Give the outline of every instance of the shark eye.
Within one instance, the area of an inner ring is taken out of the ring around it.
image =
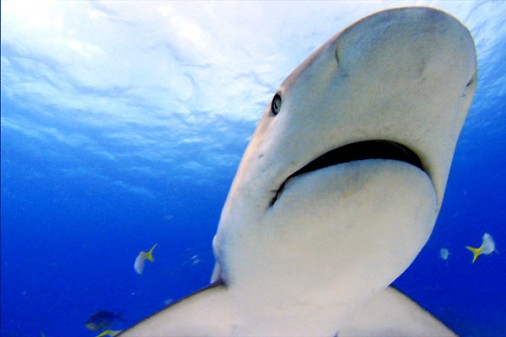
[[[275,94],[275,95],[272,100],[271,105],[271,112],[273,115],[277,115],[281,109],[282,101],[281,97],[279,94]]]

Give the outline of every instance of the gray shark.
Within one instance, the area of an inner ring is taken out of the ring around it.
[[[330,39],[289,75],[274,95],[271,104],[265,111],[242,159],[225,204],[213,243],[216,265],[211,285],[149,317],[121,334],[122,337],[221,336],[453,336],[453,332],[426,311],[390,285],[413,261],[429,238],[441,206],[455,146],[476,88],[476,53],[471,34],[458,20],[436,9],[416,7],[383,11],[362,19]]]

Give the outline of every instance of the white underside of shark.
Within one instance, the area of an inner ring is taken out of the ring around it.
[[[430,236],[440,208],[456,143],[474,94],[476,83],[476,56],[473,41],[467,29],[455,19],[444,13],[430,8],[403,8],[377,13],[358,22],[338,34],[316,51],[283,82],[263,116],[245,153],[225,204],[213,246],[217,262],[212,285],[172,305],[123,332],[121,337],[221,336],[454,336],[453,332],[415,303],[389,285],[408,268]]]

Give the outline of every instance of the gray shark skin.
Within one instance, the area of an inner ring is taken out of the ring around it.
[[[330,39],[289,75],[276,92],[270,106],[265,111],[242,159],[223,210],[213,245],[216,263],[211,285],[155,314],[122,333],[121,337],[221,336],[454,336],[453,332],[415,303],[389,285],[408,268],[428,240],[441,206],[455,146],[476,89],[476,53],[471,35],[459,21],[443,12],[428,8],[414,7],[383,11],[362,19]]]

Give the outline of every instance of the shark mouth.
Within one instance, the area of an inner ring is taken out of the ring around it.
[[[269,204],[272,207],[280,196],[287,181],[296,176],[331,166],[355,161],[371,159],[382,159],[402,161],[419,168],[423,171],[425,171],[420,159],[412,150],[401,144],[392,141],[384,140],[370,140],[353,143],[343,146],[330,151],[315,159],[297,171],[292,174],[282,183]]]

